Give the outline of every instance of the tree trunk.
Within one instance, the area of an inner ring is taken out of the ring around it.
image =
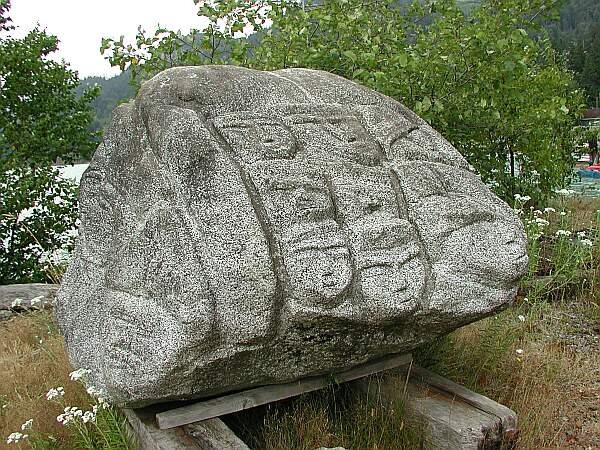
[[[514,178],[515,176],[515,163],[514,152],[511,148],[509,151],[510,161],[510,167],[511,177]]]

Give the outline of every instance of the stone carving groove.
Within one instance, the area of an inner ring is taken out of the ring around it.
[[[303,69],[262,72],[228,66],[171,68],[144,84],[135,100],[118,108],[81,184],[81,230],[75,254],[58,295],[55,311],[74,366],[91,368],[91,381],[118,404],[134,406],[176,399],[189,399],[340,370],[389,353],[408,351],[440,334],[499,310],[513,299],[516,283],[527,267],[524,232],[512,210],[490,192],[455,149],[416,115],[395,101],[334,75]]]

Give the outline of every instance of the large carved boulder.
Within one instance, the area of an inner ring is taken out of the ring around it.
[[[176,399],[188,399],[341,370],[390,353],[407,352],[441,334],[491,314],[512,301],[518,280],[527,268],[526,241],[522,226],[510,207],[490,192],[460,154],[430,126],[398,102],[335,75],[302,69],[262,72],[229,66],[169,68],[144,84],[135,100],[118,108],[80,184],[81,228],[76,250],[56,300],[56,314],[74,366],[91,369],[91,382],[118,404],[135,406]]]

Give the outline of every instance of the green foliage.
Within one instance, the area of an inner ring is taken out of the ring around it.
[[[567,48],[571,43],[581,40],[597,25],[600,20],[600,11],[597,0],[567,0],[560,2],[563,4],[560,13],[560,20],[552,23],[546,24],[549,33],[559,49]]]
[[[54,163],[59,158],[65,162],[70,162],[79,158],[89,156],[95,145],[87,128],[92,119],[92,113],[89,103],[97,94],[97,88],[88,90],[78,99],[73,89],[79,84],[77,74],[62,64],[49,59],[49,55],[57,49],[58,39],[35,28],[22,39],[7,37],[0,39],[0,168],[15,165]]]
[[[584,126],[576,127],[575,132],[574,130],[575,141],[579,149],[580,153],[587,153],[589,149],[585,148],[585,144],[600,138],[600,126],[597,125],[593,126]]]
[[[208,19],[208,25],[203,29],[193,29],[186,35],[159,27],[154,34],[148,34],[139,26],[135,44],[125,44],[123,35],[118,40],[107,38],[102,39],[101,53],[109,53],[108,61],[115,66],[119,66],[121,70],[130,69],[133,81],[138,83],[161,71],[174,66],[210,64],[222,64],[231,60],[238,61],[245,61],[251,48],[251,41],[236,38],[243,35],[246,26],[251,22],[253,31],[261,31],[268,14],[268,1],[244,0],[216,0],[208,2],[197,0],[193,0],[198,6],[198,15]]]
[[[200,7],[198,14],[209,17],[211,25],[203,33],[195,29],[186,44],[180,35],[160,28],[152,38],[139,34],[135,45],[109,39],[104,40],[103,51],[111,52],[110,63],[132,70],[135,78],[147,78],[167,67],[192,64],[231,63],[268,70],[290,67],[304,67],[325,70],[359,82],[400,101],[426,119],[462,153],[499,195],[509,200],[515,193],[527,191],[542,202],[556,187],[566,184],[572,168],[573,124],[583,104],[583,96],[575,89],[572,75],[550,47],[548,39],[531,37],[542,32],[540,23],[557,16],[557,2],[553,0],[489,0],[471,9],[468,15],[452,0],[442,0],[425,4],[417,2],[409,6],[381,0],[370,2],[366,8],[363,0],[329,0],[318,6],[281,1],[209,2]],[[254,39],[235,39],[239,31],[256,22]],[[266,17],[273,23],[265,28]]]
[[[576,73],[577,80],[581,87],[585,89],[587,96],[588,104],[591,106],[597,105],[600,98],[600,23],[596,23],[595,27],[590,30],[582,39],[572,42],[567,48],[570,66]]]
[[[600,236],[600,215],[596,212],[592,221],[579,223],[573,218],[573,211],[568,209],[568,196],[573,195],[572,191],[563,190],[556,203],[556,208],[547,208],[543,210],[521,209],[522,204],[516,204],[521,213],[528,237],[529,274],[526,282],[532,286],[531,291],[534,297],[549,300],[575,296],[590,295],[590,289],[594,287],[594,275],[598,267],[599,255],[597,246]],[[535,278],[541,276],[546,277],[542,283],[534,283]],[[592,279],[590,284],[590,273]]]
[[[57,49],[58,39],[36,28],[20,39],[0,34],[0,284],[19,282],[46,281],[49,274],[50,257],[72,247],[72,237],[68,232],[74,228],[77,214],[76,187],[58,177],[58,173],[50,165],[60,160],[67,163],[89,155],[95,146],[94,137],[88,130],[92,117],[90,102],[99,92],[96,87],[84,91],[79,98],[74,90],[79,82],[77,74],[65,65],[51,60],[49,55]],[[8,13],[10,2],[0,0],[0,32],[10,32]]]
[[[77,448],[88,450],[127,450],[137,448],[133,443],[132,437],[128,430],[128,425],[126,419],[119,413],[115,407],[109,406],[97,408],[96,420],[87,423],[77,420],[72,421],[68,426],[72,429],[74,436],[74,440],[77,444]]]
[[[47,167],[29,168],[20,166],[0,174],[0,240],[4,243],[0,247],[0,284],[39,282],[46,282],[53,275],[52,271],[57,262],[53,258],[71,250],[73,246],[73,234],[69,232],[76,227],[77,215],[77,187],[71,182],[59,178],[58,171]]]
[[[10,23],[12,20],[8,15],[8,11],[10,8],[10,0],[0,0],[0,32],[4,31],[8,31],[14,28]]]
[[[597,0],[568,0],[561,10],[560,21],[548,24],[547,28],[556,49],[564,53],[569,62],[569,67],[575,72],[577,81],[581,87],[585,89],[589,106],[594,106],[600,95],[600,10]]]
[[[546,39],[533,39],[528,32],[539,28],[531,16],[545,19],[553,15],[552,2],[516,0],[488,1],[475,8],[467,15],[452,1],[440,1],[427,6],[415,3],[406,11],[389,7],[387,2],[374,2],[366,10],[359,0],[336,0],[305,12],[298,8],[274,9],[273,26],[267,33],[256,53],[257,68],[306,67],[326,70],[357,81],[401,101],[427,120],[462,153],[499,195],[509,200],[516,192],[528,192],[542,201],[557,186],[562,185],[571,171],[572,127],[582,104],[582,98],[574,89],[571,75],[556,57]]]
[[[54,402],[59,404],[65,412],[57,417],[63,425],[69,429],[73,441],[77,449],[94,450],[128,450],[137,448],[134,435],[130,432],[126,418],[119,412],[117,408],[106,403],[102,400],[91,397],[92,402],[88,411],[70,406],[66,406],[62,398]],[[33,443],[32,448],[39,449],[45,449],[60,448],[59,442],[32,430],[29,442]]]

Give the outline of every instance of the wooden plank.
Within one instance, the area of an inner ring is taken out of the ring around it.
[[[408,364],[412,359],[410,354],[397,354],[364,364],[343,372],[331,375],[312,377],[285,384],[269,385],[196,403],[156,414],[156,419],[160,429],[167,429],[251,408],[324,388],[331,384],[332,380],[337,383],[341,383],[353,380],[389,369]]]
[[[233,432],[223,421],[217,418],[213,418],[201,422],[197,422],[183,426],[186,433],[199,443],[202,449],[207,450],[250,450],[248,446],[239,438]],[[164,431],[168,431],[173,429],[169,429]]]
[[[411,372],[411,379],[421,384],[427,384],[445,392],[452,393],[470,405],[480,410],[495,416],[501,420],[503,429],[505,433],[518,433],[517,421],[517,417],[516,413],[507,407],[492,400],[480,394],[474,392],[448,379],[422,368],[417,366],[413,366]]]
[[[513,443],[517,436],[516,415],[512,410],[466,388],[422,368],[413,366],[411,372],[406,367],[397,372],[396,376],[365,379],[356,381],[353,385],[360,391],[388,406],[402,402],[407,423],[420,429],[423,434],[425,448],[432,449],[472,450],[495,449]]]
[[[122,409],[137,437],[137,449],[142,450],[183,450],[187,449],[206,450],[250,450],[247,446],[221,420],[217,418],[180,427],[164,430],[158,428],[154,419],[156,412],[156,408],[151,407],[140,409]]]

